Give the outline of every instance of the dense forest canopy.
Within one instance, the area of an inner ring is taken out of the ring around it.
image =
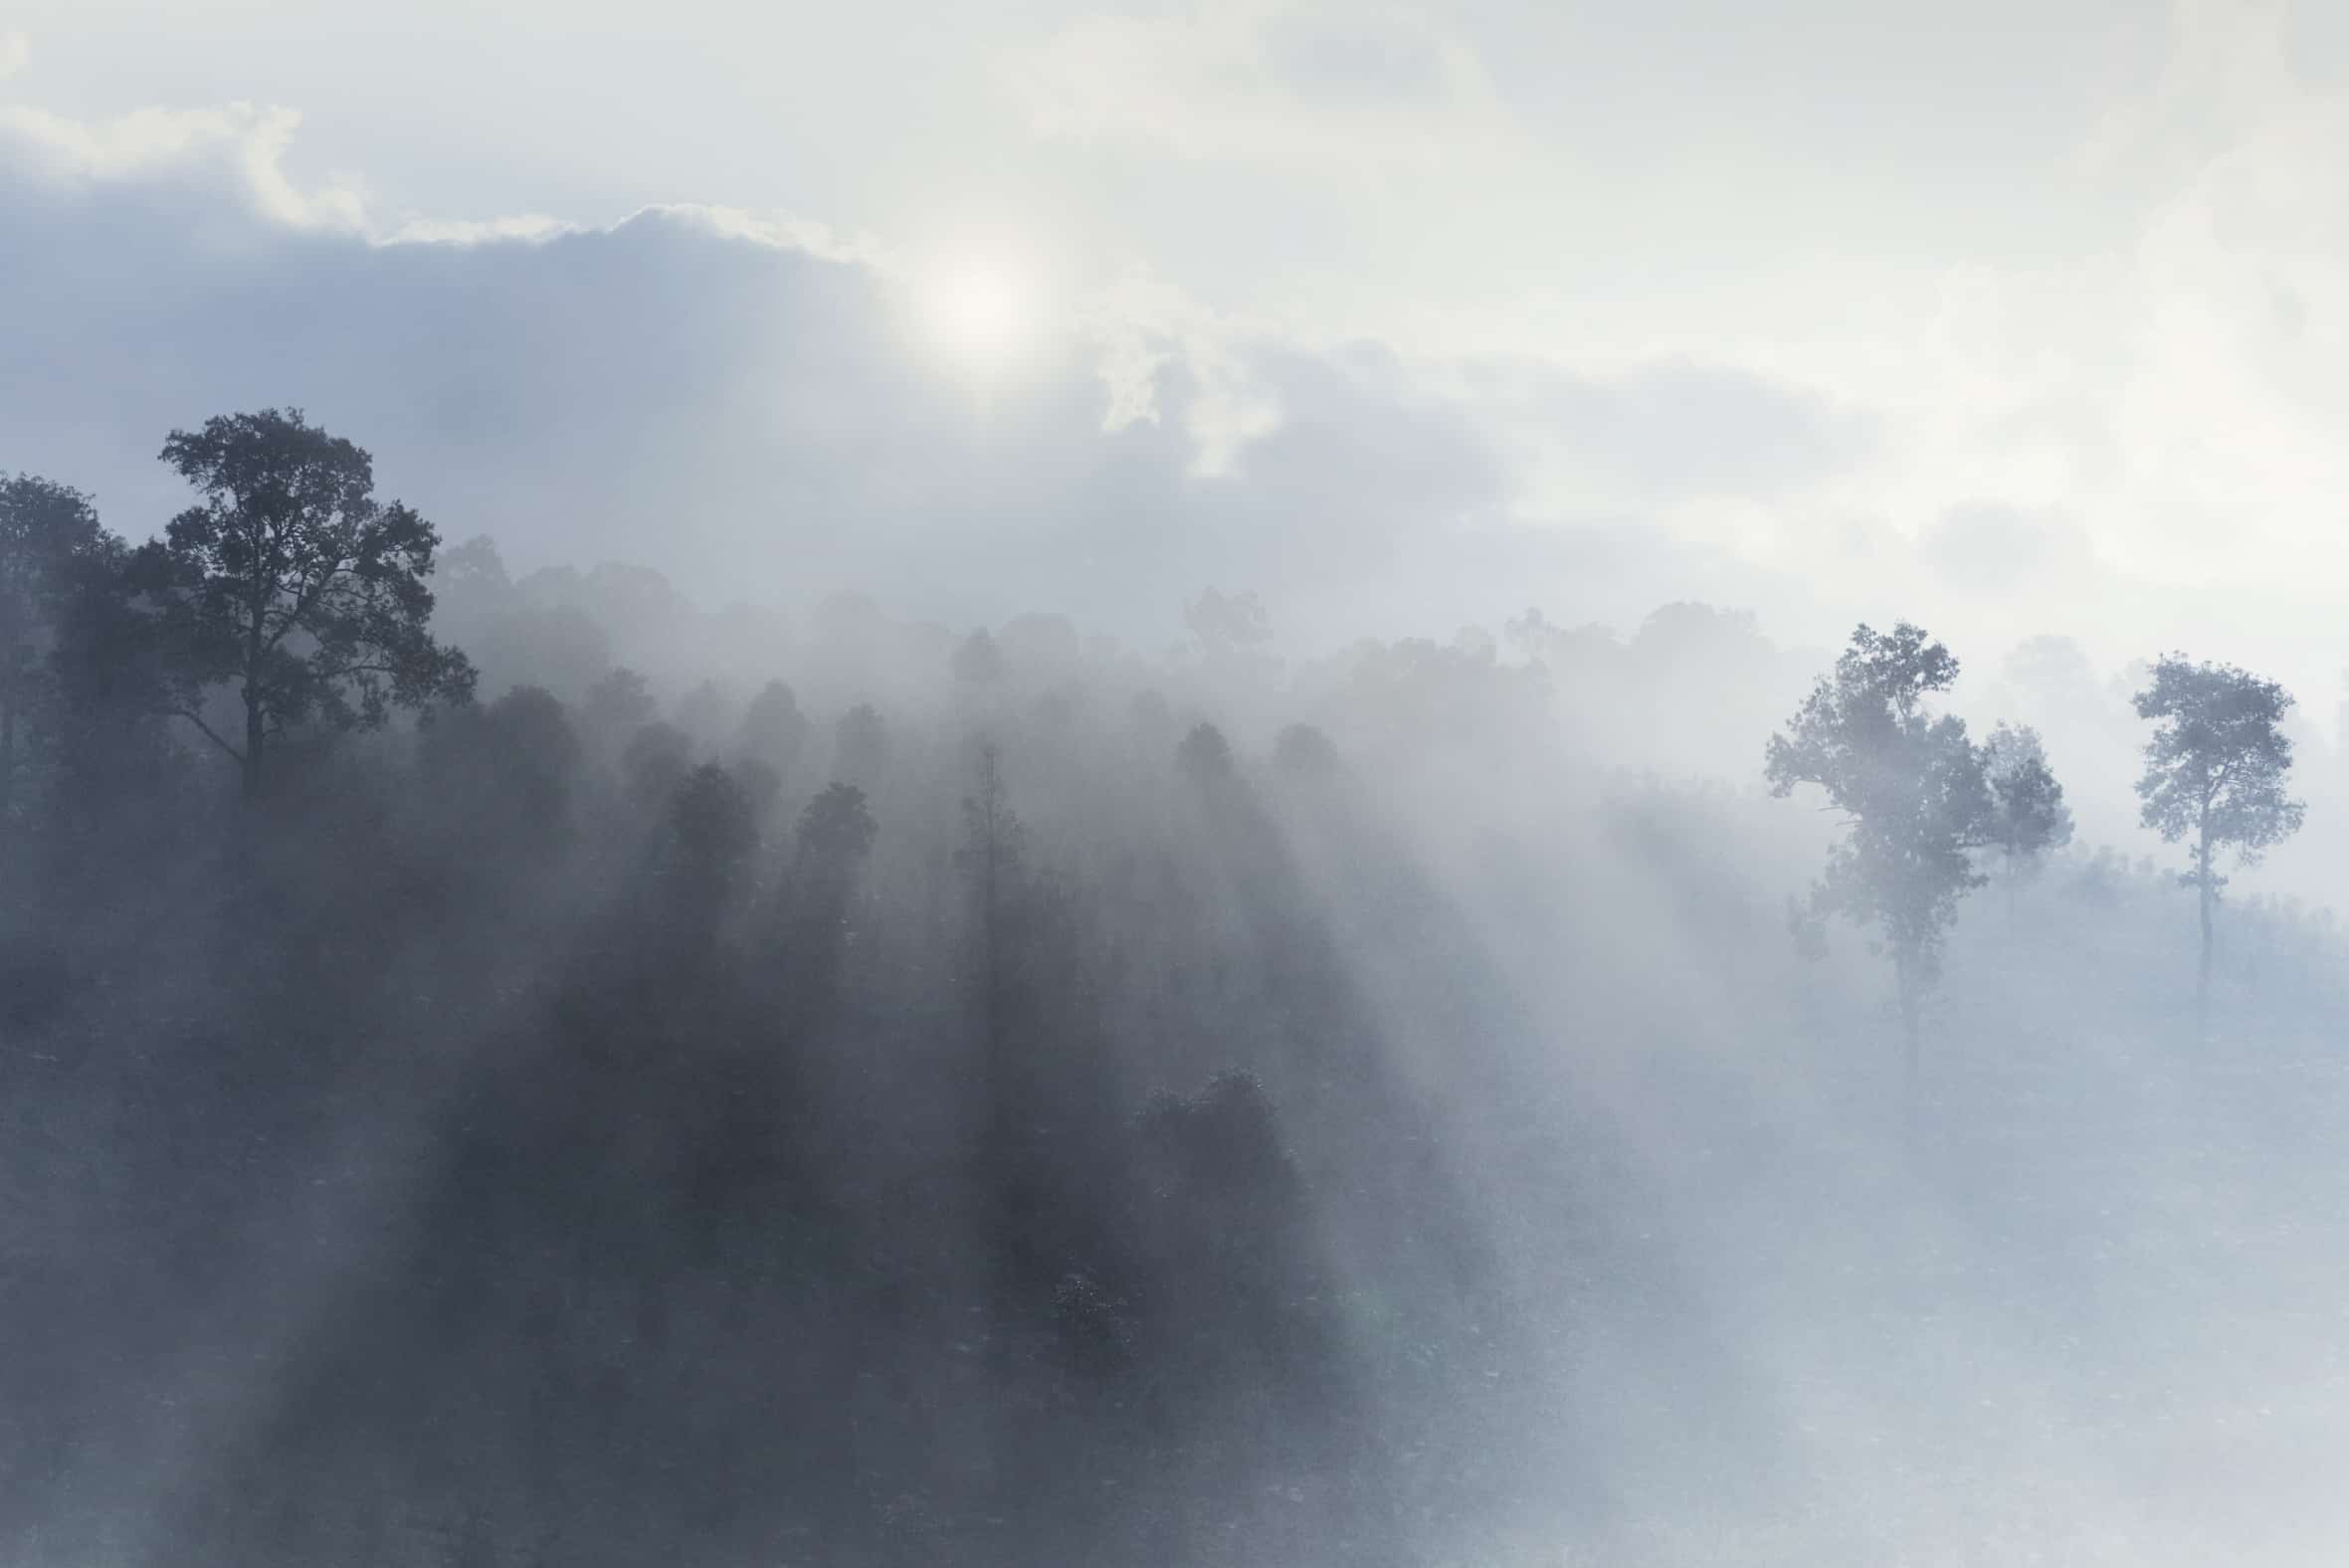
[[[2330,909],[2228,883],[2220,865],[2298,856],[2339,797],[2340,767],[2257,675],[2176,656],[2104,684],[2058,636],[2016,650],[1968,726],[1959,655],[1913,624],[1859,628],[1840,656],[1776,648],[1749,614],[1677,602],[1624,637],[1527,613],[1498,629],[1294,654],[1261,595],[1211,587],[1187,598],[1183,645],[1150,655],[1053,613],[950,629],[842,591],[806,611],[698,608],[639,565],[509,573],[497,549],[377,496],[369,455],[291,410],[216,417],[163,448],[195,499],[147,540],[68,485],[22,476],[0,485],[1,1306],[0,1540],[24,1564],[1212,1563],[2173,1561],[2303,1552],[2349,1526],[2332,1482],[2341,1256],[2308,1240],[2333,1212],[2349,964]]]

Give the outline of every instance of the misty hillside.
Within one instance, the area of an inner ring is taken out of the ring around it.
[[[1805,894],[1848,832],[1780,750],[1855,656],[1776,646],[1751,614],[1675,602],[1624,634],[1546,620],[1289,654],[1254,593],[1190,592],[1178,645],[1142,650],[1054,613],[948,628],[845,592],[806,614],[698,607],[646,567],[508,569],[487,538],[444,548],[429,521],[372,497],[366,455],[274,410],[171,436],[189,506],[154,537],[48,482],[13,481],[0,542],[10,643],[0,907],[0,1535],[9,1563],[56,1565],[1447,1564],[2321,1561],[2349,1527],[2330,1459],[2343,1441],[2348,954],[2330,909],[2242,885],[2220,897],[2208,1000],[2196,1010],[2197,899],[2130,793],[2147,727],[2117,693],[2042,642],[1958,695],[2038,725],[2069,814],[2027,855],[1959,834],[1945,927]],[[2293,785],[2319,854],[2339,774],[2304,729]],[[1920,715],[1913,733],[1998,782],[1998,753]],[[257,550],[292,573],[248,598]]]

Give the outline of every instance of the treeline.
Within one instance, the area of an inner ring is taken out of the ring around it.
[[[194,1563],[1098,1562],[1389,1560],[1403,1549],[1382,1383],[1451,1378],[1438,1347],[1495,1331],[1448,1176],[1295,862],[1295,822],[1348,841],[1365,899],[1414,896],[1405,864],[1374,852],[1327,739],[1302,725],[1279,737],[1268,799],[1218,728],[1151,699],[1102,716],[1066,688],[1022,698],[984,634],[955,650],[943,709],[888,712],[860,701],[817,724],[779,679],[734,705],[704,690],[667,712],[633,671],[593,673],[570,703],[533,685],[478,700],[472,662],[434,636],[435,530],[406,506],[377,500],[365,452],[273,411],[173,435],[164,453],[200,497],[154,542],[131,548],[72,490],[20,478],[5,492],[7,816],[11,1297],[4,1489],[12,1559]],[[1370,1274],[1409,1365],[1373,1368],[1350,1338],[1336,1247]],[[1041,845],[1028,823],[1043,804],[1065,824]]]
[[[1604,1512],[1601,1381],[1569,1343],[1586,1322],[1659,1310],[1605,1055],[1661,1059],[1715,1035],[1842,1040],[1787,962],[1834,915],[1873,926],[1891,960],[1910,1054],[1962,898],[1995,875],[2013,891],[2070,837],[2070,809],[2036,730],[2005,726],[1980,743],[1937,706],[1957,662],[1920,630],[1861,631],[1767,749],[1769,788],[1822,790],[1840,823],[1823,880],[1789,911],[1777,897],[1811,841],[1771,837],[1746,797],[1610,781],[1586,719],[1632,733],[1692,649],[1724,716],[1765,698],[1750,620],[1677,605],[1623,646],[1524,618],[1512,666],[1485,640],[1365,645],[1283,682],[1252,596],[1202,595],[1182,658],[1148,661],[1045,616],[959,637],[843,601],[787,668],[751,626],[711,680],[649,677],[612,658],[613,626],[660,591],[626,573],[517,585],[486,542],[444,552],[430,522],[377,496],[364,451],[274,410],[173,434],[163,452],[195,502],[141,546],[109,533],[85,494],[24,477],[0,492],[0,843],[8,1366],[0,1375],[0,1520],[26,1563],[1415,1562],[1536,1500]],[[2187,847],[2207,931],[2226,866],[2297,827],[2280,689],[2238,671],[2166,659],[2146,688],[2145,822]],[[2141,880],[2099,859],[2076,864],[2058,896],[2083,909],[2141,895]]]

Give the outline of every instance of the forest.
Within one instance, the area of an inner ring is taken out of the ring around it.
[[[881,585],[791,585],[812,610],[697,606],[637,563],[511,571],[490,538],[446,542],[350,438],[269,408],[168,432],[160,453],[187,499],[170,519],[109,517],[66,476],[0,478],[0,1558],[31,1568],[455,1568],[848,1565],[1820,1564],[2314,1560],[2349,1524],[2332,1472],[2349,1364],[2340,1054],[2349,950],[2320,900],[2344,766],[2279,685],[2195,649],[2102,674],[2058,631],[1977,668],[1890,608],[1837,650],[1782,649],[1739,610],[1668,604],[1627,636],[1545,619],[1299,654],[1246,589],[1170,583],[1187,635],[1148,651],[1056,612],[961,629],[892,616]]]

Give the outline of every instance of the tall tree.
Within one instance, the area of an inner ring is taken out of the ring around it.
[[[1844,821],[1844,832],[1810,897],[1808,915],[1814,923],[1834,914],[1880,930],[1894,967],[1910,1092],[1915,1091],[1921,1000],[1938,976],[1941,950],[1963,894],[1983,882],[1971,853],[1988,842],[1994,808],[1981,751],[1970,741],[1962,718],[1932,712],[1925,699],[1950,687],[1960,669],[1955,657],[1918,627],[1901,622],[1887,635],[1860,625],[1831,674],[1821,678],[1783,732],[1768,742],[1765,775],[1774,795],[1785,798],[1800,784],[1820,788]]]
[[[851,937],[852,908],[857,877],[872,848],[878,830],[861,789],[835,782],[813,797],[799,815],[795,830],[795,852],[787,893],[782,965],[786,1008],[795,1023],[802,1024],[822,1014],[837,990],[842,955]]]
[[[2157,661],[2148,686],[2132,697],[2137,714],[2157,725],[2145,748],[2146,769],[2136,785],[2142,823],[2170,843],[2188,842],[2193,861],[2179,879],[2197,891],[2201,938],[2196,999],[2198,1029],[2207,1024],[2216,903],[2228,879],[2217,870],[2218,859],[2231,850],[2239,867],[2255,865],[2265,850],[2299,829],[2305,804],[2288,797],[2284,788],[2294,749],[2281,724],[2295,699],[2279,686],[2236,667],[2192,662],[2174,653]]]
[[[0,479],[0,826],[13,812],[20,763],[19,734],[50,686],[49,663],[70,604],[92,571],[109,560],[109,541],[88,494],[31,475]]]
[[[2048,762],[2039,732],[2030,725],[2013,726],[2001,721],[1984,746],[1984,762],[1993,802],[1990,836],[2002,859],[2011,921],[2017,884],[2047,852],[2070,842],[2074,824],[2061,787]]]
[[[768,682],[751,701],[740,724],[736,741],[737,754],[773,769],[779,777],[789,775],[806,742],[809,726],[790,686],[778,680]]]
[[[307,422],[299,411],[270,410],[210,418],[199,431],[173,431],[160,454],[203,497],[172,520],[148,559],[175,653],[174,709],[238,763],[247,797],[261,790],[269,749],[289,728],[302,723],[344,729],[380,726],[391,707],[470,698],[475,673],[462,653],[438,646],[429,629],[437,530],[409,506],[376,500],[369,454]],[[216,731],[205,712],[208,692],[233,686],[244,713],[242,743]]]

